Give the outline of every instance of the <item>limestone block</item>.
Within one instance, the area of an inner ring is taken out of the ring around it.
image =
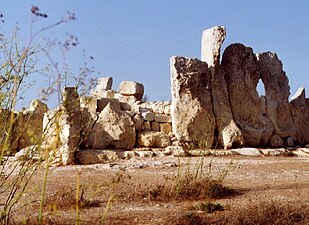
[[[116,91],[112,90],[107,90],[103,92],[102,91],[102,96],[100,97],[106,98],[110,98],[111,99],[115,98]]]
[[[164,133],[169,134],[172,132],[172,127],[171,123],[160,123],[160,131]]]
[[[138,131],[141,131],[143,126],[143,122],[144,122],[142,117],[138,114],[136,114],[136,116],[135,114],[133,118],[132,118],[135,125],[135,129]]]
[[[153,147],[164,148],[170,145],[170,140],[167,134],[161,132],[151,131],[143,131],[145,132],[140,132],[138,135],[138,144],[142,147]]]
[[[87,141],[92,130],[95,124],[98,119],[98,114],[95,112],[89,112],[87,108],[81,108],[81,141],[80,148],[83,149],[87,149],[88,147]]]
[[[87,109],[88,111],[92,113],[96,113],[97,111],[97,98],[93,96],[81,96],[80,99],[80,107],[83,108]]]
[[[149,111],[141,113],[142,118],[146,121],[154,121],[155,119],[155,114],[152,112]]]
[[[121,106],[119,100],[117,99],[101,98],[99,99],[97,99],[97,112],[101,112],[108,104],[114,105],[112,106],[118,110],[120,110]]]
[[[220,48],[226,37],[226,28],[222,26],[216,26],[214,27],[203,31],[202,37],[201,52],[201,60],[206,62],[209,66],[214,65],[218,65],[220,62]]]
[[[306,145],[306,143],[309,143],[309,126],[307,125],[309,120],[309,105],[306,98],[305,97],[305,91],[304,87],[300,87],[297,91],[294,96],[292,96],[290,104],[291,104],[292,114],[294,123],[296,128],[297,138],[297,142],[302,145]]]
[[[141,100],[143,96],[144,92],[144,88],[143,84],[132,81],[124,81],[120,83],[119,89],[119,93],[121,93],[123,95],[131,95],[135,96],[137,100]]]
[[[149,131],[151,131],[151,122],[149,121],[144,121],[143,126],[144,130]]]
[[[111,90],[113,81],[112,77],[101,77],[103,78],[99,78],[98,81],[96,88],[91,93],[91,95],[96,97],[98,98],[105,97],[105,91],[107,90]]]
[[[164,114],[169,115],[170,115],[171,111],[171,105],[165,105],[164,108]]]
[[[152,105],[152,107],[151,107],[153,112],[156,113],[160,114],[164,113],[164,102],[157,101],[156,103],[155,101]]]
[[[103,78],[99,78],[98,81],[97,89],[104,90],[111,90],[113,81],[113,78],[111,77],[101,77]]]
[[[44,114],[48,109],[46,104],[38,100],[33,100],[30,105],[29,109],[26,110],[20,113],[16,119],[16,121],[14,125],[13,135],[14,139],[18,141],[18,149],[22,149],[27,147],[30,146],[41,144],[42,140],[43,128],[43,122]]]
[[[152,122],[151,123],[151,130],[154,131],[160,131],[160,126],[158,122],[154,121]]]
[[[119,151],[111,150],[92,149],[88,149],[86,150],[78,151],[76,157],[79,163],[83,165],[91,164],[104,163],[116,161],[121,159],[121,157],[118,152]]]
[[[155,117],[155,121],[159,122],[160,123],[171,123],[172,121],[172,120],[171,116],[163,114],[156,114]]]
[[[239,148],[235,149],[231,149],[232,153],[239,155],[250,156],[261,156],[261,152],[256,148]]]
[[[181,57],[172,57],[170,62],[171,70],[171,81],[172,103],[171,114],[172,118],[173,132],[180,142],[190,142],[197,146],[203,145],[203,147],[210,147],[213,145],[214,133],[216,126],[211,97],[211,74],[207,67],[207,63],[201,61],[197,59],[193,59]]]
[[[271,120],[274,125],[275,133],[279,135],[282,139],[283,138],[291,137],[296,140],[296,130],[291,113],[290,105],[288,100],[290,93],[290,89],[288,81],[286,74],[283,70],[282,62],[278,58],[277,53],[268,52],[257,54],[257,60],[259,68],[261,72],[261,78],[264,84],[267,104],[266,105],[266,114]]]
[[[258,66],[256,57],[252,49],[241,44],[232,44],[225,49],[222,60],[222,65],[225,71],[225,75],[229,97],[232,114],[237,125],[240,129],[246,146],[259,146],[264,145],[268,142],[272,135],[274,130],[274,126],[271,120],[267,117],[263,115],[260,98],[256,89],[260,76],[260,71]]]
[[[279,135],[275,134],[271,137],[270,142],[270,146],[272,147],[279,148],[277,147],[282,147],[284,143],[282,139]]]
[[[43,145],[49,146],[51,150],[52,149],[55,149],[59,147],[60,145],[60,130],[59,119],[61,115],[63,112],[58,108],[56,109],[50,110],[45,113],[44,112],[43,123],[43,129],[44,133],[42,139],[43,137]]]
[[[112,148],[132,148],[135,143],[135,135],[136,135],[134,122],[129,115],[115,107],[112,103],[108,103],[108,104],[99,115],[98,119],[94,125],[89,135],[87,142],[87,148],[98,149],[103,149],[107,147]]]

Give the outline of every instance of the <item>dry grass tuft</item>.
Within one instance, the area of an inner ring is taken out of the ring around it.
[[[227,225],[296,225],[305,225],[309,224],[309,207],[308,203],[301,203],[299,202],[289,203],[281,201],[266,201],[258,202],[257,202],[237,208],[233,208],[231,211],[227,211],[210,215],[206,213],[199,213],[191,212],[168,220],[165,224],[176,225],[204,225],[208,224]]]
[[[57,191],[49,195],[47,195],[45,202],[45,207],[50,210],[54,211],[61,210],[67,210],[76,207],[76,190],[73,188],[68,188],[64,189],[58,190]],[[86,199],[85,196],[85,191],[81,190],[78,203],[79,208],[101,207],[101,202],[99,201]]]
[[[238,210],[233,210],[225,214],[220,224],[243,225],[259,224],[266,225],[276,225],[283,224],[288,225],[301,224],[309,224],[309,207],[308,203],[304,203],[298,202],[289,203],[281,201],[261,201],[263,202],[258,202],[247,205]]]
[[[238,193],[237,191],[224,186],[223,186],[222,182],[214,179],[208,178],[188,178],[188,177],[184,179],[180,179],[176,178],[173,180],[164,184],[159,184],[154,186],[150,188],[149,193],[150,198],[154,200],[175,199],[181,200],[184,199],[188,200],[189,199],[193,200],[194,199],[200,199],[219,198],[237,195]]]

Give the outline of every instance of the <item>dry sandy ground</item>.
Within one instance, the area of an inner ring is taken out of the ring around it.
[[[235,156],[195,158],[175,158],[169,155],[168,157],[135,159],[104,164],[58,167],[48,171],[48,175],[46,195],[46,202],[44,210],[46,224],[76,224],[76,204],[74,204],[76,192],[76,188],[79,184],[80,190],[83,194],[83,200],[89,205],[79,209],[80,224],[171,224],[172,219],[192,212],[192,206],[198,202],[209,201],[222,204],[227,211],[254,202],[267,200],[297,203],[301,201],[309,204],[309,158],[303,157],[253,157]],[[204,174],[216,178],[227,172],[223,181],[223,185],[238,191],[238,195],[229,196],[219,199],[199,199],[187,200],[164,199],[153,200],[149,192],[160,184],[166,184],[172,177],[189,169],[194,172],[203,161]],[[42,168],[31,181],[29,187],[23,197],[23,202],[39,199],[43,182],[44,172]],[[26,224],[37,216],[39,203],[35,202],[22,209],[14,215],[15,221],[20,221]],[[213,217],[223,212],[217,212],[206,216]],[[108,199],[113,200],[107,206]]]

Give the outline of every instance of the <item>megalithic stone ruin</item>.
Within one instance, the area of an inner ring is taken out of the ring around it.
[[[56,109],[48,110],[46,105],[38,101],[34,101],[29,110],[18,112],[11,112],[4,109],[0,110],[1,117],[0,128],[4,125],[7,116],[14,115],[15,121],[12,138],[9,142],[13,152],[25,149],[31,146],[38,146],[55,158],[55,163],[66,165],[81,162],[102,162],[110,153],[114,157],[118,151],[129,151],[133,148],[172,148],[181,149],[180,145],[189,149],[198,148],[223,148],[227,149],[242,146],[273,147],[306,146],[309,142],[309,100],[305,95],[305,89],[301,87],[289,102],[290,89],[287,76],[283,69],[283,65],[276,53],[268,52],[255,54],[252,48],[239,44],[231,44],[224,51],[221,59],[221,47],[226,37],[226,29],[222,26],[217,26],[204,31],[202,37],[201,60],[194,58],[187,58],[179,56],[172,57],[170,61],[171,95],[173,101],[156,101],[150,102],[143,99],[144,91],[143,84],[132,81],[122,81],[118,90],[112,90],[113,77],[103,77],[98,79],[98,85],[89,96],[79,96],[76,89],[71,87],[64,88],[62,103]],[[265,96],[258,96],[257,85],[260,80],[263,84],[265,89]],[[5,130],[1,132],[1,136],[5,135]],[[85,154],[92,151],[94,155]],[[107,149],[109,153],[103,151]]]
[[[220,50],[223,43],[226,37],[226,31],[225,27],[221,26],[217,26],[204,31],[202,36],[202,40],[201,59],[207,63],[211,72],[211,83],[212,97],[213,109],[216,119],[218,138],[217,136],[218,143],[217,147],[222,146],[226,149],[230,148],[234,145],[235,146],[242,146],[244,143],[243,137],[240,130],[236,124],[234,120],[229,101],[227,86],[225,78],[225,72],[223,68],[220,63]]]

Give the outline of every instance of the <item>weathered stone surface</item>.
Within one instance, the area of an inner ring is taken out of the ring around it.
[[[291,138],[296,139],[296,131],[293,120],[291,114],[290,105],[288,100],[290,93],[290,88],[288,83],[288,79],[282,67],[282,62],[278,58],[277,54],[270,52],[263,53],[257,54],[257,60],[261,73],[261,78],[264,84],[266,96],[266,114],[268,118],[270,118],[274,125],[275,133],[279,135],[282,138],[293,137]]]
[[[292,137],[288,137],[286,143],[287,141],[287,146],[289,147],[293,147],[295,145]]]
[[[81,122],[80,101],[79,96],[75,87],[65,87],[63,93],[63,99],[61,104],[61,108],[64,114],[60,118],[60,144],[59,151],[61,155],[62,165],[75,164],[75,154],[79,149],[81,134]]]
[[[224,67],[228,90],[231,108],[235,122],[239,127],[244,138],[245,144],[247,146],[259,146],[267,144],[273,134],[274,128],[272,121],[265,116],[263,116],[260,99],[256,89],[260,76],[260,72],[257,63],[256,57],[252,49],[241,44],[233,44],[227,47],[223,55],[222,66]]]
[[[150,131],[151,129],[151,122],[149,121],[144,121],[143,125],[143,129],[147,131]]]
[[[251,156],[261,156],[261,155],[260,151],[256,148],[237,148],[239,149],[234,149],[230,150],[233,151],[231,152],[238,155]]]
[[[59,108],[47,111],[44,115],[43,122],[43,138],[42,136],[43,141],[42,145],[48,146],[49,149],[52,150],[59,148],[60,144],[60,127],[59,120],[60,117],[63,113]]]
[[[135,96],[137,100],[141,100],[143,96],[144,92],[144,88],[143,84],[132,81],[124,81],[120,83],[119,89],[119,93],[121,93],[123,95],[131,95]]]
[[[39,157],[39,153],[38,155],[39,151],[38,146],[34,145],[35,146],[28,146],[24,148],[19,150],[15,155],[16,160],[22,161],[34,159],[38,159]]]
[[[160,131],[164,133],[169,134],[172,132],[172,127],[171,123],[160,123]]]
[[[63,93],[63,99],[61,105],[56,109],[49,111],[44,114],[43,125],[44,130],[43,141],[42,145],[46,151],[50,151],[50,156],[55,157],[54,162],[56,161],[63,165],[74,164],[75,162],[75,153],[78,151],[81,139],[81,124],[80,99],[75,87],[65,87]]]
[[[172,117],[173,131],[177,138],[181,142],[190,142],[197,146],[210,147],[213,145],[215,127],[216,127],[211,98],[211,74],[206,63],[196,59],[192,59],[181,57],[172,57],[170,62],[171,68],[171,78],[172,106],[171,113]]]
[[[7,136],[11,125],[18,115],[17,114],[6,109],[0,109],[0,141],[0,149],[6,151],[3,153],[8,154],[14,154],[18,148],[18,139],[14,137],[12,137],[14,138],[7,138],[10,137],[11,135]],[[17,135],[15,135],[14,134],[12,135],[15,136]]]
[[[88,138],[86,147],[96,149],[103,149],[107,147],[112,148],[132,148],[135,143],[135,128],[134,123],[130,117],[124,112],[120,110],[115,107],[110,103],[108,104],[99,115],[99,117],[90,133]]]
[[[118,110],[120,110],[121,106],[120,108],[120,103],[118,99],[117,99],[101,98],[99,99],[97,99],[97,112],[101,112],[109,103],[113,105],[113,107],[117,109]]]
[[[270,142],[270,146],[273,147],[282,147],[284,143],[282,139],[279,135],[275,134],[271,137]]]
[[[172,121],[172,120],[171,116],[163,114],[156,114],[155,117],[155,121],[159,122],[160,123],[171,123]]]
[[[266,97],[265,96],[260,96],[261,108],[262,113],[265,117],[267,112],[267,108]]]
[[[165,105],[164,108],[164,114],[166,115],[170,115],[171,111],[171,105]]]
[[[111,77],[101,77],[103,78],[99,78],[98,81],[97,85],[94,91],[91,92],[91,95],[97,97],[97,98],[106,97],[105,91],[110,90],[111,90],[113,81],[113,78]]]
[[[140,132],[138,135],[138,144],[142,147],[151,147],[164,148],[170,145],[170,140],[168,135],[164,133],[160,132],[152,131],[143,131],[145,132]]]
[[[42,143],[43,125],[43,120],[44,114],[48,109],[46,104],[38,100],[33,100],[30,105],[30,108],[18,114],[16,122],[14,125],[13,135],[15,140],[19,141],[18,142],[18,149],[22,149],[33,145],[39,145]]]
[[[201,60],[207,62],[208,66],[212,66],[219,65],[220,63],[220,49],[226,37],[226,28],[222,26],[217,26],[203,31],[202,38],[201,56]]]
[[[151,127],[152,131],[160,131],[160,126],[158,122],[154,121],[151,123]]]
[[[214,112],[216,118],[216,122],[218,131],[218,137],[219,145],[224,147],[225,149],[230,148],[234,145],[241,146],[244,144],[244,141],[240,130],[234,121],[229,102],[228,95],[227,87],[224,70],[220,64],[220,49],[225,39],[226,35],[226,29],[223,27],[217,26],[206,30],[203,32],[202,41],[202,56],[201,54],[202,61],[205,61],[208,65],[210,69],[212,77],[211,80],[212,97]]]
[[[309,120],[309,105],[307,100],[305,97],[305,90],[302,86],[301,88],[299,88],[294,96],[292,96],[291,101],[291,105],[292,113],[294,124],[296,128],[297,138],[298,143],[302,145],[304,145],[309,142],[309,126],[307,125]]]
[[[143,126],[143,119],[139,114],[135,114],[137,115],[133,115],[135,116],[132,118],[135,125],[135,129],[138,131],[141,131]]]
[[[107,150],[97,149],[88,149],[86,150],[78,151],[76,155],[77,161],[81,164],[85,165],[86,164],[92,164],[103,163],[112,162],[121,159],[121,155],[125,154],[124,153],[124,151]]]
[[[142,112],[141,114],[142,118],[146,121],[154,121],[155,119],[155,114],[152,112],[148,111],[146,112]]]
[[[80,107],[82,108],[86,108],[87,110],[88,111],[92,113],[96,113],[97,111],[97,98],[93,96],[81,96],[80,99]]]

